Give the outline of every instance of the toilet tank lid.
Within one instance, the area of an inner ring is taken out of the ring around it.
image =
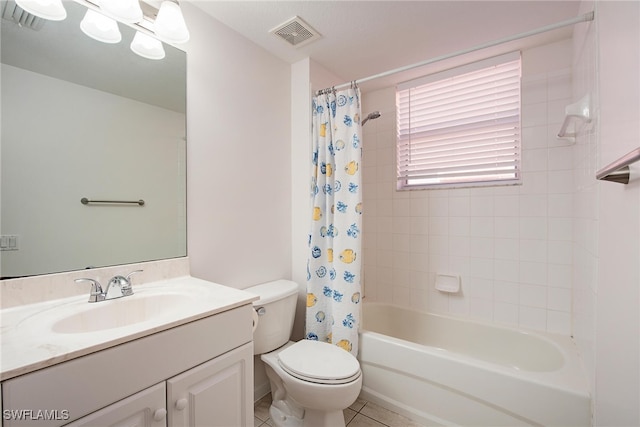
[[[296,294],[298,291],[298,284],[295,282],[287,280],[276,280],[247,288],[243,290],[245,291],[260,296],[259,300],[253,302],[253,306],[259,306]]]

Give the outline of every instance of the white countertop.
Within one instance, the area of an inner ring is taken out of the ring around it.
[[[184,276],[150,283],[133,286],[134,295],[96,303],[87,303],[88,294],[9,308],[0,310],[0,380],[5,380],[136,339],[244,305],[258,299],[256,295],[237,289],[228,287],[188,276]],[[187,308],[168,309],[160,315],[155,315],[151,319],[121,326],[80,333],[65,333],[52,331],[50,320],[60,313],[71,313],[101,307],[101,304],[117,304],[130,298],[143,298],[151,293],[179,294],[181,290],[186,290],[197,297],[190,301]]]

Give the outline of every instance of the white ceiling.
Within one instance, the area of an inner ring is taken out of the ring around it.
[[[454,1],[322,1],[242,1],[190,0],[194,5],[283,60],[291,63],[309,57],[343,79],[341,83],[369,76],[469,48],[575,17],[578,13],[579,1],[535,1]],[[295,48],[268,32],[294,16],[299,16],[321,34],[322,38],[307,45]],[[570,37],[571,27],[495,48],[482,55],[496,54],[525,46],[530,46]],[[425,70],[415,71],[372,82],[360,87],[364,90],[369,90],[424,74]],[[473,60],[477,55],[461,59],[457,62]]]

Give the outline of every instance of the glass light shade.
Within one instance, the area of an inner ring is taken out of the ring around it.
[[[138,31],[136,33],[130,46],[131,50],[137,54],[145,58],[155,60],[159,60],[165,58],[165,52],[162,45],[162,42],[148,35]]]
[[[106,43],[118,43],[121,41],[122,37],[116,21],[93,10],[88,9],[83,19],[80,24],[80,28],[85,34],[94,39]]]
[[[67,14],[61,0],[15,0],[16,4],[25,11],[36,16],[44,19],[58,21],[66,19]]]
[[[143,13],[138,0],[102,0],[100,3],[100,8],[106,15],[125,23],[136,23],[142,21],[143,17]]]
[[[171,43],[183,43],[189,40],[189,33],[179,5],[170,0],[164,0],[161,5],[156,19],[154,25],[154,33],[160,38]]]

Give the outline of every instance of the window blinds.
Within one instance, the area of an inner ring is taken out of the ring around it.
[[[429,187],[486,185],[519,183],[520,177],[520,53],[516,52],[429,76],[400,85],[397,89],[397,121],[398,137],[397,141],[398,189]]]

